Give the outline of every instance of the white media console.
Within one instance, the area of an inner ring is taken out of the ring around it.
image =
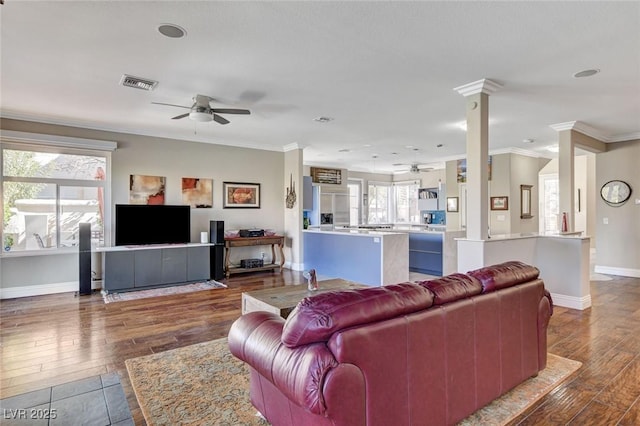
[[[207,280],[210,280],[210,247],[214,244],[208,243],[191,243],[187,244],[168,244],[106,247],[98,250],[102,252],[103,280],[103,292],[119,291],[138,290],[161,286]]]

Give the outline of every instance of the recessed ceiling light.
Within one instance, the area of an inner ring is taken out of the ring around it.
[[[391,155],[398,155],[398,153],[396,152],[392,152]]]
[[[600,70],[598,69],[588,69],[576,73],[572,76],[575,78],[578,78],[589,77],[594,75],[600,72]]]
[[[440,144],[437,144],[436,147],[439,148],[443,147],[444,146],[441,142]]]
[[[456,127],[466,132],[467,130],[467,122],[465,121],[461,121],[463,122],[456,123]]]
[[[313,119],[314,121],[322,123],[327,123],[334,120],[333,118],[324,116],[320,116]]]
[[[186,31],[181,27],[177,25],[168,23],[159,24],[158,31],[165,36],[171,38],[180,38],[186,36]]]
[[[523,138],[523,143],[527,143],[527,144],[535,142],[534,141],[534,139],[528,138],[524,139]]]
[[[555,145],[550,145],[552,146],[547,146],[546,148],[548,151],[556,153],[559,152],[559,146]]]
[[[409,149],[413,149],[415,147],[412,145],[406,145],[405,148]]]
[[[351,150],[349,149],[341,149],[337,152],[346,153],[351,152]]]

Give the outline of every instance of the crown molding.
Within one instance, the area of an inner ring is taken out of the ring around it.
[[[296,143],[292,143],[285,145],[281,148],[283,148],[283,152],[287,152],[299,149],[303,149],[302,150],[307,147],[307,145]]]
[[[39,117],[3,111],[0,115],[0,119],[7,119],[32,122],[34,123],[61,126],[81,129],[124,134],[134,136],[140,136],[158,138],[166,140],[180,141],[211,144],[231,147],[270,151],[282,152],[283,148],[282,145],[264,145],[253,143],[226,141],[223,143],[206,138],[201,136],[197,137],[186,137],[183,135],[171,135],[158,131],[152,131],[141,129],[119,128],[102,127],[91,123],[66,121]]]
[[[611,142],[612,138],[605,135],[598,130],[580,121],[569,121],[550,125],[551,128],[557,131],[575,130],[585,135],[593,138],[598,140],[602,142]]]
[[[117,148],[117,143],[112,141],[99,140],[52,135],[35,133],[31,133],[7,130],[0,130],[0,137],[2,141],[9,142],[27,143],[36,145],[55,146],[70,148],[89,149],[105,151],[115,151]]]
[[[491,80],[487,79],[480,80],[456,87],[453,90],[466,97],[472,95],[479,93],[484,93],[490,95],[494,93],[503,87],[502,85]]]
[[[502,149],[489,151],[489,155],[510,154],[514,154],[531,157],[538,158],[542,157],[539,152],[524,149],[515,147],[510,147]]]
[[[640,132],[634,132],[636,133],[623,134],[610,137],[606,142],[621,142],[633,140],[640,140]]]

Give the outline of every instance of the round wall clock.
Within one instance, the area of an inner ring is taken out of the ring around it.
[[[624,203],[630,198],[631,194],[631,188],[628,183],[620,180],[613,180],[604,184],[601,189],[600,194],[603,200],[610,205],[618,206]]]

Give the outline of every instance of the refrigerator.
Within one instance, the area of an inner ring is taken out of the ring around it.
[[[313,208],[311,212],[311,226],[331,227],[338,226],[345,226],[349,225],[350,219],[350,201],[348,189],[334,188],[327,188],[320,186],[313,186]]]

